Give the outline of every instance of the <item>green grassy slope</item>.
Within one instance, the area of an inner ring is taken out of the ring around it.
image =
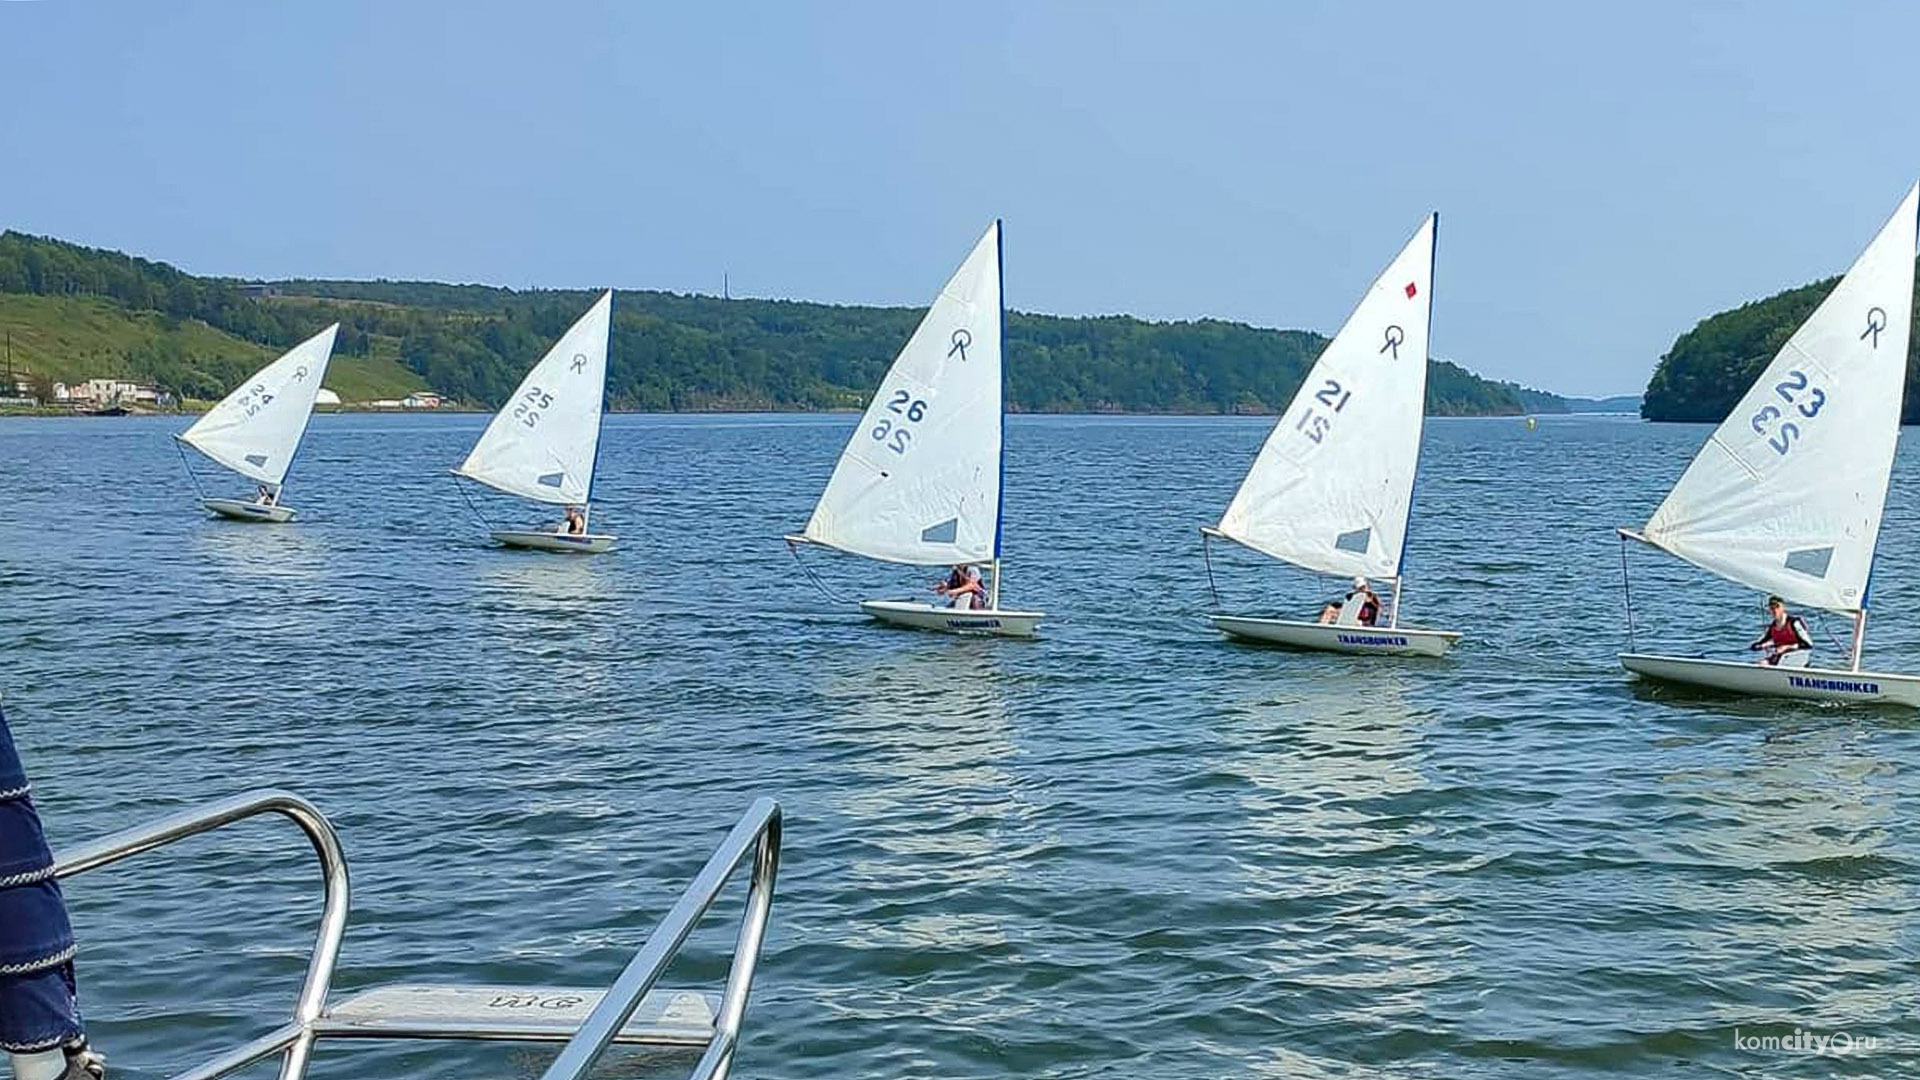
[[[215,329],[197,320],[173,318],[156,312],[133,312],[110,300],[87,297],[52,297],[0,293],[0,349],[10,339],[13,366],[69,384],[93,377],[120,377],[138,381],[170,382],[169,374],[181,364],[219,375],[232,384],[274,357],[273,351]],[[368,357],[335,355],[324,384],[349,402],[398,397],[426,385],[420,377],[400,363],[398,340],[375,338]]]

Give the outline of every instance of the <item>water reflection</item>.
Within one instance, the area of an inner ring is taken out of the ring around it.
[[[1306,656],[1299,661],[1325,670],[1262,688],[1223,709],[1226,758],[1219,768],[1244,780],[1238,800],[1245,814],[1236,868],[1243,896],[1260,911],[1262,924],[1245,951],[1264,1007],[1347,1024],[1355,1039],[1377,1038],[1382,1028],[1429,1025],[1436,1006],[1429,993],[1468,976],[1471,967],[1460,931],[1466,918],[1438,841],[1443,798],[1426,770],[1425,715],[1409,699],[1417,670],[1389,662]],[[1272,1059],[1268,1065],[1300,1067],[1299,1060]]]
[[[626,592],[608,560],[623,558],[623,553],[584,556],[492,548],[476,551],[464,601],[470,612],[485,628],[485,637],[497,663],[521,666],[526,679],[564,695],[562,703],[597,698],[619,684],[620,637],[633,617]]]
[[[1756,993],[1734,1000],[1723,994],[1705,995],[1711,1015],[1726,1024],[1823,1024],[1856,1029],[1874,1022],[1892,1022],[1912,1012],[1913,991],[1906,978],[1913,897],[1911,870],[1890,850],[1899,796],[1899,774],[1855,728],[1835,727],[1797,738],[1762,743],[1723,767],[1674,769],[1663,777],[1671,799],[1695,820],[1684,841],[1665,844],[1675,857],[1715,872],[1670,877],[1662,899],[1688,929],[1681,937],[1690,967],[1708,980],[1754,982]]]
[[[268,524],[230,521],[206,515],[197,506],[193,512],[206,518],[192,533],[192,552],[222,573],[253,580],[309,581],[325,577],[331,569],[331,550],[324,528],[302,523]]]
[[[831,720],[823,733],[855,777],[834,789],[837,808],[852,819],[875,824],[848,868],[856,885],[876,898],[894,899],[876,910],[886,915],[859,928],[856,936],[874,945],[957,947],[1001,944],[1006,938],[989,904],[954,900],[954,894],[989,888],[1009,875],[1007,825],[1031,811],[1018,796],[1005,765],[1015,753],[1002,684],[1001,642],[879,630],[875,636],[899,639],[883,651],[848,649],[816,669],[817,692]]]

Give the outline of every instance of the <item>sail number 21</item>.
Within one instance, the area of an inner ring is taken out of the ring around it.
[[[1785,409],[1805,419],[1815,418],[1826,402],[1828,396],[1822,388],[1811,385],[1809,377],[1802,371],[1795,369],[1787,372],[1787,377],[1775,385],[1775,391],[1785,404]],[[1801,435],[1800,425],[1791,419],[1775,424],[1789,415],[1781,406],[1769,403],[1758,410],[1751,419],[1751,427],[1778,455],[1787,456],[1791,446]]]
[[[924,418],[928,406],[926,401],[913,398],[907,390],[895,390],[886,403],[886,409],[902,419],[881,417],[871,431],[871,436],[899,454],[905,454],[912,441],[913,433],[908,424],[917,424]]]
[[[1325,379],[1321,388],[1314,393],[1314,400],[1325,412],[1311,404],[1305,409],[1295,427],[1315,443],[1321,443],[1330,429],[1336,414],[1340,413],[1352,397],[1351,391],[1343,388],[1340,383],[1332,379]]]

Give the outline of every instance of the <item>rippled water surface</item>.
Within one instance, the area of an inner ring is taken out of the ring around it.
[[[738,1075],[777,1077],[1462,1077],[1911,1075],[1919,1071],[1915,716],[1772,701],[1740,702],[1638,686],[1613,661],[1626,642],[1615,524],[1643,521],[1705,432],[1608,418],[1431,421],[1408,566],[1407,620],[1468,633],[1446,661],[1368,661],[1230,645],[1203,624],[1211,602],[1195,526],[1216,519],[1266,431],[1266,419],[1011,418],[1007,448],[1006,601],[1052,613],[1037,642],[957,639],[872,626],[816,593],[777,537],[802,525],[853,417],[610,417],[603,446],[596,523],[623,535],[617,554],[573,559],[492,549],[450,478],[484,417],[319,417],[287,490],[300,522],[276,529],[205,519],[168,436],[178,419],[0,421],[0,685],[57,846],[250,786],[286,785],[335,817],[352,859],[356,899],[338,989],[396,980],[605,984],[754,795],[775,794],[787,809],[787,850]],[[256,823],[73,881],[84,999],[119,1076],[158,1077],[285,1018],[306,959],[318,898],[310,857],[282,823]],[[1631,555],[1641,644],[1733,655],[1757,627],[1758,599],[1647,552]],[[1920,464],[1909,441],[1898,462],[1876,584],[1870,666],[1920,671]],[[540,1050],[388,1044],[324,1048],[315,1076],[523,1077],[543,1067]],[[1338,584],[1215,548],[1222,602],[1232,610],[1310,613]],[[903,596],[933,576],[813,551],[806,563],[845,596]],[[1736,1046],[1735,1037],[1798,1029],[1876,1038],[1892,1046],[1846,1062]],[[717,982],[731,935],[717,916],[670,981]],[[612,1075],[670,1075],[692,1059],[621,1055]],[[496,523],[531,519],[521,504],[475,494]],[[199,462],[209,487],[242,491]]]

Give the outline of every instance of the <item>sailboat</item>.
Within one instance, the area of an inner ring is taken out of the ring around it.
[[[455,474],[525,499],[572,508],[579,514],[580,532],[570,532],[566,527],[489,530],[493,540],[510,547],[569,553],[603,553],[613,548],[616,536],[589,532],[590,499],[604,404],[612,293],[610,289],[565,333],[525,377],[505,406],[498,412]]]
[[[1003,328],[1001,223],[996,220],[950,279],[888,371],[846,447],[802,534],[785,537],[790,544],[819,544],[875,560],[922,566],[986,566],[987,607],[967,610],[912,601],[868,600],[859,605],[872,618],[895,625],[954,632],[1030,637],[1044,613],[1003,609],[1000,604],[1002,449],[1003,434],[1002,363]]]
[[[1808,652],[1789,653],[1779,667],[1725,659],[1626,653],[1619,658],[1627,669],[1641,676],[1749,694],[1841,701],[1877,701],[1920,707],[1920,677],[1862,671],[1870,577],[1899,431],[1910,337],[1920,185],[1916,185],[1839,283],[1786,343],[1715,432],[1642,529],[1618,529],[1619,536],[1654,546],[1730,582],[1781,596],[1788,603],[1845,614],[1854,622],[1848,667],[1787,666],[1790,661],[1811,659]]]
[[[1358,600],[1346,602],[1332,623],[1226,614],[1211,615],[1213,625],[1231,637],[1306,649],[1361,654],[1441,656],[1461,637],[1459,632],[1405,627],[1399,625],[1405,545],[1422,437],[1437,214],[1430,215],[1378,279],[1321,355],[1269,436],[1218,525],[1201,528],[1203,539],[1224,538],[1303,569],[1347,577],[1362,576],[1392,584],[1385,626],[1361,624]]]
[[[204,507],[214,515],[240,521],[283,523],[294,519],[296,511],[280,502],[281,488],[307,426],[330,359],[339,326],[335,323],[262,368],[175,438],[219,464],[261,485],[261,497],[251,500],[208,497],[202,491]]]

